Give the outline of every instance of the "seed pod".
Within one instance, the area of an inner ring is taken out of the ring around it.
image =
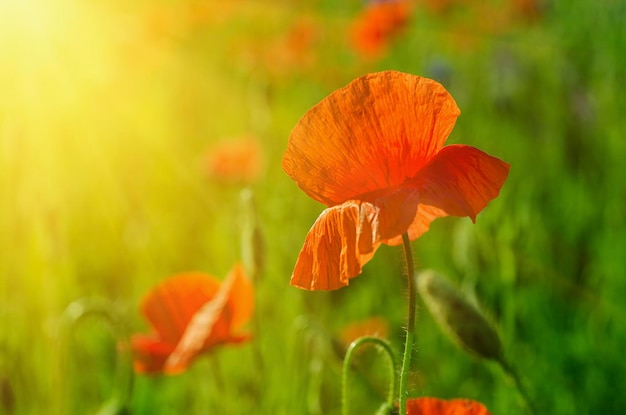
[[[476,307],[468,301],[458,289],[444,278],[433,271],[429,270],[417,275],[417,288],[426,305],[442,330],[451,336],[453,340],[470,352],[482,358],[498,361],[502,361],[502,344],[494,327]]]

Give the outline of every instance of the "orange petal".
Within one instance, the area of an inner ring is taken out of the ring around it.
[[[174,349],[174,345],[168,344],[161,341],[154,336],[140,335],[133,335],[131,339],[131,344],[133,359],[133,365],[136,372],[146,374],[152,374],[161,372],[167,358]]]
[[[188,273],[174,276],[156,286],[144,299],[142,305],[142,311],[159,335],[160,339],[169,344],[177,344],[195,313],[201,308],[203,304],[214,296],[218,290],[220,285],[219,281],[201,273]]]
[[[426,397],[421,398],[407,400],[407,415],[490,415],[485,406],[478,402],[466,399],[460,399],[444,400],[436,398]]]
[[[361,209],[361,203],[354,201],[349,201],[341,205],[324,210],[308,233],[296,263],[291,280],[291,285],[308,290],[333,290],[348,285],[350,279],[360,274],[363,265],[369,261],[380,244],[379,239],[376,234],[378,227],[375,221],[377,217],[372,206],[367,204]]]
[[[240,325],[248,319],[252,311],[252,304],[245,304],[243,310],[237,310],[233,307],[242,303],[238,301],[251,301],[252,295],[251,285],[246,285],[245,277],[242,265],[236,265],[221,284],[215,295],[205,301],[192,317],[189,322],[175,348],[165,363],[164,369],[165,373],[174,373],[184,370],[198,354],[219,344],[242,341],[231,336],[231,331],[234,319]],[[234,290],[245,290],[239,293],[234,294]],[[237,294],[242,295],[238,299]]]
[[[473,147],[462,145],[451,145],[443,148],[419,174],[413,182],[420,191],[422,203],[437,207],[449,214],[455,216],[468,216],[474,221],[478,213],[493,199],[497,196],[508,175],[510,165],[501,160],[491,156]]]
[[[430,224],[434,219],[449,215],[444,211],[436,207],[435,207],[420,203],[417,208],[415,216],[412,221],[407,230],[409,237],[411,241],[416,239],[429,230]],[[391,238],[381,240],[382,243],[393,246],[402,244],[402,235]]]
[[[238,329],[249,321],[252,315],[254,308],[254,293],[252,283],[245,273],[243,266],[238,263],[230,272],[225,280],[234,279],[229,294],[228,307],[231,312],[231,320],[230,324],[233,329]]]
[[[284,170],[310,197],[331,207],[372,191],[400,186],[409,179],[415,177],[421,168],[442,148],[460,112],[454,100],[440,84],[432,80],[396,71],[386,71],[363,76],[331,94],[309,110],[292,130],[282,164]]]
[[[410,226],[415,216],[420,198],[419,192],[414,189],[408,188],[402,188],[384,197],[378,198],[372,202],[376,207],[378,211],[379,238],[384,240],[396,237],[400,237]]]

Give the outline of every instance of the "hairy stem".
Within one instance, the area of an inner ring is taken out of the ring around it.
[[[406,402],[408,394],[408,379],[410,368],[414,339],[414,332],[416,308],[416,294],[414,284],[414,275],[415,273],[410,240],[407,232],[402,235],[405,256],[407,264],[407,288],[409,298],[407,324],[407,331],[405,341],[405,346],[400,377],[400,393],[399,397],[400,409],[400,414],[404,415],[407,413]]]

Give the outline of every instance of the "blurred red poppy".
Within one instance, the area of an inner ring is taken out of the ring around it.
[[[376,337],[384,339],[388,337],[389,329],[387,320],[381,317],[371,317],[371,318],[349,324],[343,327],[340,333],[340,341],[346,349],[354,341],[361,337]]]
[[[308,111],[292,130],[282,162],[283,169],[309,197],[328,206],[319,217],[307,235],[293,272],[291,285],[310,290],[333,290],[349,284],[350,279],[361,273],[362,266],[370,260],[381,243],[395,245],[402,243],[402,234],[408,231],[409,239],[414,240],[426,232],[434,218],[450,215],[470,217],[474,221],[478,213],[498,194],[509,172],[508,164],[473,147],[462,145],[443,146],[460,112],[454,100],[442,85],[432,80],[395,71],[385,71],[364,76],[334,92]]]
[[[304,73],[314,67],[317,62],[317,56],[315,52],[315,45],[320,36],[320,30],[319,23],[311,16],[305,14],[294,20],[292,24],[287,28],[284,34],[273,41],[268,43],[269,48],[263,52],[263,66],[277,79],[299,73]]]
[[[538,0],[510,0],[511,5],[513,13],[520,19],[524,19],[529,22],[533,22],[538,20],[541,16],[543,11],[544,5],[542,1]]]
[[[250,183],[255,181],[261,174],[263,166],[263,158],[261,145],[255,137],[251,136],[243,136],[243,137],[218,143],[210,147],[206,152],[204,158],[204,167],[206,172],[209,177],[225,182],[234,183]]]
[[[370,57],[376,57],[383,53],[391,39],[401,31],[409,20],[411,9],[408,1],[404,0],[392,0],[388,1],[376,1],[371,3],[357,18],[352,27],[351,38],[354,49],[364,55]]]
[[[481,403],[466,399],[459,399],[445,400],[429,397],[412,399],[407,400],[407,415],[490,415],[487,409]]]
[[[250,319],[253,309],[253,297],[252,286],[245,274],[241,265],[236,265],[223,282],[202,273],[187,273],[174,276],[158,285],[149,292],[142,301],[142,312],[152,325],[155,332],[149,335],[139,334],[133,336],[131,340],[135,370],[139,373],[153,374],[158,373],[174,374],[184,371],[197,356],[223,344],[239,343],[248,339],[250,335],[235,333]]]

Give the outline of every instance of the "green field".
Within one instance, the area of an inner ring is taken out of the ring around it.
[[[341,414],[342,329],[351,324],[379,316],[389,324],[388,339],[400,357],[405,334],[407,299],[403,248],[382,246],[349,287],[329,292],[308,292],[288,285],[305,234],[325,207],[311,199],[282,171],[281,161],[292,128],[306,111],[330,93],[366,73],[392,69],[439,80],[455,99],[462,112],[448,142],[472,145],[511,164],[510,174],[500,193],[476,219],[443,217],[412,244],[417,270],[433,269],[445,275],[479,303],[498,329],[509,361],[515,366],[538,414],[620,414],[626,411],[626,307],[622,296],[626,293],[626,4],[617,0],[526,1],[415,1],[408,17],[378,53],[362,55],[350,36],[365,7],[362,1],[158,0],[154,1],[0,0],[0,414],[95,414],[112,395],[132,389],[123,406],[131,414]],[[123,333],[146,333],[150,329],[139,309],[142,297],[157,283],[179,272],[201,271],[222,279],[245,255],[251,212],[240,196],[243,190],[252,192],[264,248],[258,251],[264,266],[254,280],[256,301],[249,342],[214,348],[180,375],[127,376]],[[463,397],[483,402],[493,414],[525,414],[524,405],[514,384],[497,365],[467,354],[445,337],[421,301],[418,306],[410,387],[411,396]],[[357,355],[348,392],[353,414],[373,414],[387,396],[385,362],[372,348]],[[258,144],[258,171],[239,180],[212,174],[209,161],[214,146],[246,137]],[[68,326],[67,307],[75,301],[102,306],[114,324],[96,313]]]

